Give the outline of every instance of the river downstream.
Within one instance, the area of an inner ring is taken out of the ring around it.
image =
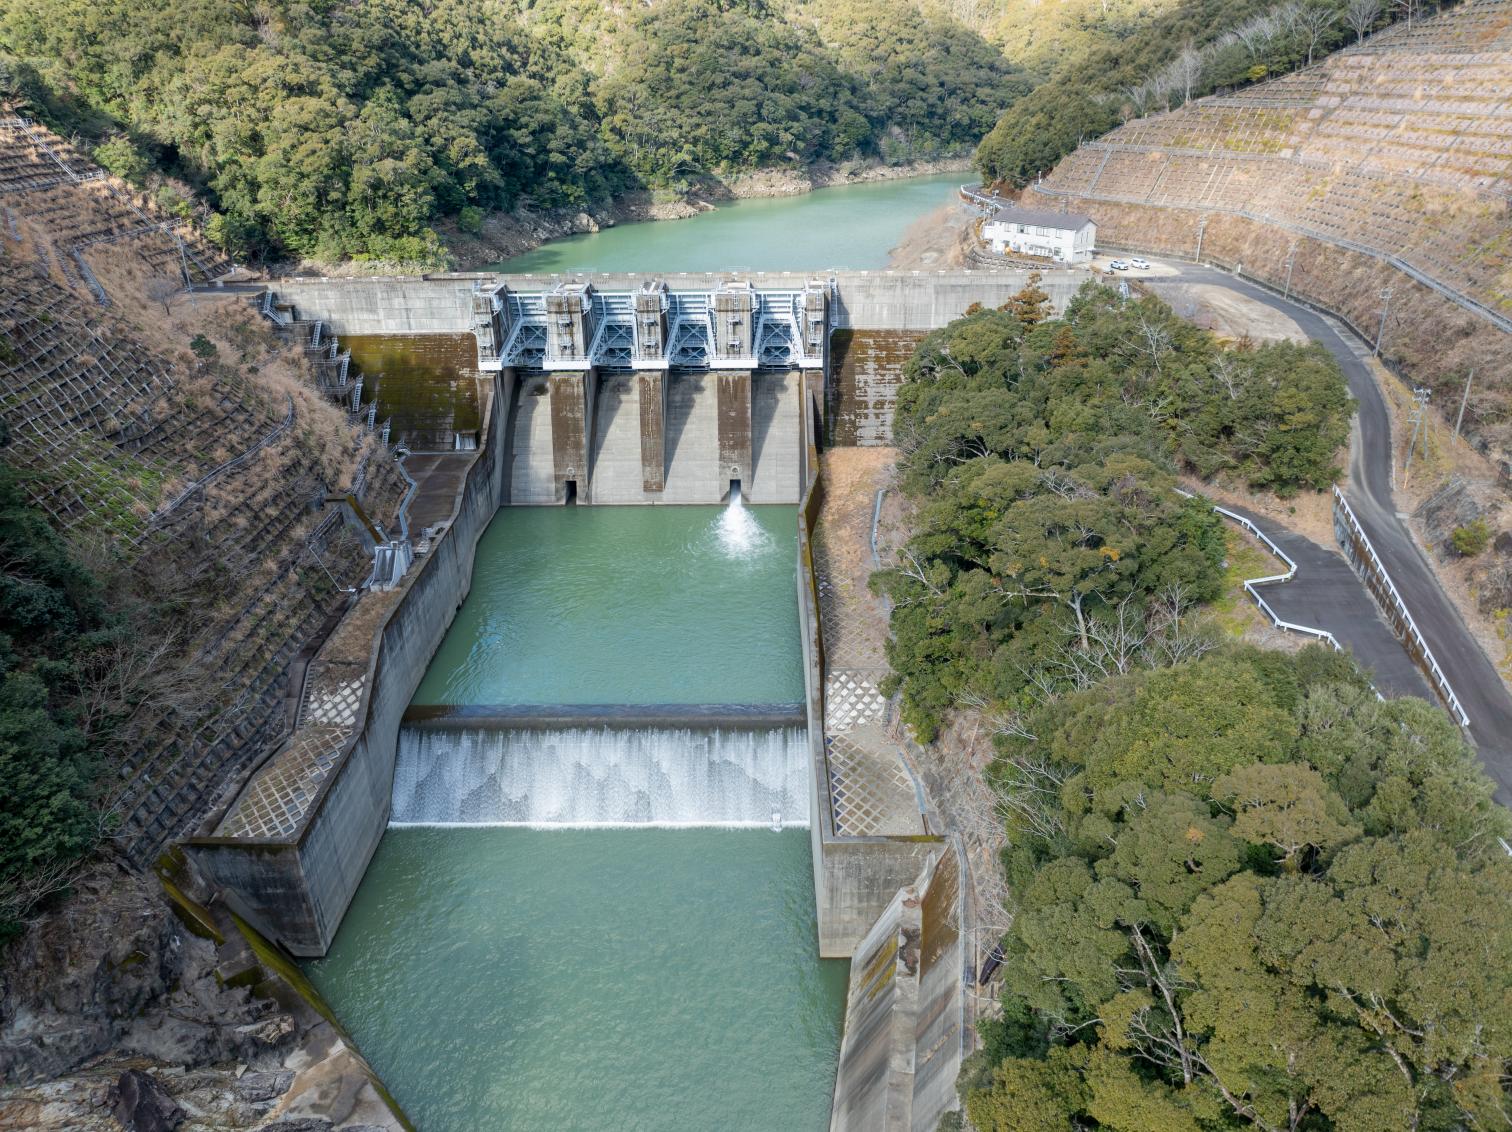
[[[421,1132],[521,1129],[817,1130],[826,1127],[841,1038],[847,963],[819,959],[809,836],[808,744],[801,718],[804,683],[795,590],[796,508],[736,507],[515,508],[502,510],[479,542],[472,588],[413,698],[413,721],[401,728],[390,824],[328,956],[308,973]],[[951,197],[956,176],[821,190],[803,197],[742,201],[686,221],[630,225],[549,245],[502,266],[517,271],[879,268],[907,226]],[[649,705],[716,705],[719,724],[642,725],[614,717]],[[552,706],[601,714],[587,724],[517,726],[510,714]],[[430,360],[422,370],[429,389],[449,380]],[[757,707],[768,721],[741,727],[739,713]]]

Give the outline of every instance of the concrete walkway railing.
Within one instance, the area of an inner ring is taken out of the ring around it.
[[[1340,489],[1336,485],[1333,490],[1336,531],[1352,562],[1366,579],[1367,587],[1386,608],[1387,616],[1407,638],[1410,652],[1417,650],[1419,661],[1431,683],[1442,697],[1453,715],[1462,726],[1469,726],[1470,720],[1418,627],[1363,527]]]
[[[980,186],[974,187],[962,184],[959,188],[959,195],[965,201],[978,207],[990,210],[994,210],[1008,203],[994,195],[990,195],[979,191]]]

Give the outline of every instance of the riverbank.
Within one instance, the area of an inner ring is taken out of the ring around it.
[[[826,163],[801,169],[769,169],[726,179],[708,179],[679,199],[661,199],[648,190],[628,193],[599,208],[538,209],[527,207],[487,214],[478,233],[465,232],[449,222],[438,226],[438,233],[450,258],[449,270],[479,270],[538,249],[553,240],[597,233],[614,227],[658,221],[689,219],[736,201],[800,196],[818,190],[967,172],[972,167],[969,156],[888,165],[875,162]],[[269,266],[270,274],[354,277],[407,274],[436,269],[440,265],[378,261],[331,262],[307,260],[296,263]]]
[[[970,157],[963,156],[891,165],[872,162],[852,162],[836,165],[823,163],[797,170],[781,169],[760,170],[726,180],[715,180],[703,189],[701,196],[709,200],[727,200],[800,195],[818,189],[969,171],[973,167]]]
[[[969,253],[976,242],[971,222],[975,215],[972,208],[958,198],[917,220],[905,230],[899,243],[889,251],[889,269],[956,269],[970,267]]]

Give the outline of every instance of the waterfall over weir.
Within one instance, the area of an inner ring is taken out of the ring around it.
[[[631,729],[600,726],[557,730],[403,728],[400,733],[391,820],[394,824],[561,825],[772,825],[776,814],[785,826],[808,824],[807,746],[803,729]]]

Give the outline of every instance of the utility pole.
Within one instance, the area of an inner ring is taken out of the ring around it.
[[[1432,391],[1425,387],[1417,386],[1413,388],[1413,410],[1408,422],[1414,426],[1403,470],[1403,487],[1407,487],[1407,480],[1419,434],[1423,434],[1423,447],[1425,460],[1427,456],[1427,431],[1425,426],[1426,406]]]
[[[1198,235],[1196,249],[1195,260],[1200,263],[1202,249],[1208,217],[1204,214],[1199,220]]]
[[[186,291],[190,297],[191,306],[197,307],[197,300],[195,299],[193,286],[188,267],[186,248],[182,238],[176,231],[173,235],[181,258],[181,270],[183,275]]]
[[[1474,372],[1473,368],[1469,371],[1465,385],[1454,431],[1454,439],[1458,440],[1461,434],[1461,428],[1467,404]]]
[[[1295,259],[1298,245],[1297,241],[1293,241],[1288,251],[1286,262],[1286,279],[1283,294],[1283,298],[1289,298]]]
[[[1376,358],[1380,356],[1383,337],[1389,310],[1389,305],[1392,294],[1392,288],[1388,286],[1382,289],[1381,296],[1383,303],[1378,331],[1373,353]]]

